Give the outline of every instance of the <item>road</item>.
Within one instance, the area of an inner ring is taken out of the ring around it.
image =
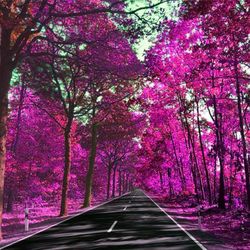
[[[89,250],[93,249],[124,250],[129,249],[140,250],[155,249],[153,250],[168,249],[174,250],[185,249],[195,250],[198,249],[206,249],[190,235],[189,236],[170,218],[141,190],[136,190],[130,193],[87,212],[79,215],[26,239],[4,248],[6,250],[16,249],[25,250],[46,250],[83,249]]]

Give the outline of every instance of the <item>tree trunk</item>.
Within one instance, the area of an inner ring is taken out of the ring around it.
[[[188,122],[185,105],[181,102],[181,104],[184,109],[184,120],[183,122],[187,132],[188,138],[188,146],[190,158],[191,166],[191,170],[194,182],[195,190],[196,194],[197,202],[200,203],[200,197],[199,193],[201,190],[202,198],[203,200],[204,198],[204,191],[202,183],[200,174],[197,160],[196,155],[194,144],[193,142],[189,124]],[[199,179],[200,185],[200,190],[198,187],[198,180]],[[197,179],[197,176],[200,177],[198,178]],[[198,174],[196,172],[197,170]]]
[[[110,163],[108,166],[108,171],[107,186],[107,193],[106,197],[108,201],[110,194],[110,188],[111,174],[112,170],[111,172],[112,168],[112,166]]]
[[[221,164],[220,173],[219,183],[220,183],[219,193],[218,204],[219,208],[224,209],[226,208],[225,203],[225,191],[224,176],[224,164],[225,163]]]
[[[128,187],[129,179],[129,175],[127,173],[126,177],[125,188],[125,192],[128,192]]]
[[[234,64],[235,76],[236,83],[237,103],[238,111],[239,123],[241,138],[242,147],[243,151],[243,158],[245,174],[246,182],[247,202],[247,206],[250,211],[250,186],[249,165],[247,157],[247,147],[244,129],[244,123],[242,109],[241,98],[241,94],[239,78],[238,71],[238,64],[236,54],[235,52]]]
[[[215,121],[216,131],[217,145],[217,149],[218,153],[217,154],[219,159],[220,167],[219,186],[219,193],[218,204],[219,208],[224,209],[226,208],[225,203],[225,193],[224,174],[224,146],[222,142],[221,133],[221,127],[219,124],[217,108],[217,105],[216,100],[214,95],[214,111]]]
[[[123,193],[127,192],[125,190],[125,181],[126,175],[124,172],[122,175],[122,193]]]
[[[86,177],[85,188],[84,207],[89,207],[91,203],[92,184],[93,180],[94,167],[96,155],[97,141],[97,132],[98,126],[95,122],[92,126],[91,131],[91,146],[89,158],[89,165],[87,175]]]
[[[120,168],[119,170],[119,196],[123,195],[122,194],[122,176]]]
[[[113,178],[112,193],[112,197],[114,198],[115,197],[116,185],[116,174],[117,164],[115,164],[113,171]]]
[[[0,95],[0,225],[2,225],[3,202],[4,188],[4,178],[5,174],[6,158],[6,147],[7,131],[7,127],[8,107],[8,103],[7,94],[6,92],[5,96]],[[1,230],[0,232],[0,239],[2,239]]]
[[[171,170],[169,167],[167,170],[169,185],[169,192],[170,200],[174,194],[173,185],[172,184],[171,177],[172,179],[171,174]]]
[[[129,190],[131,193],[132,189],[132,182],[130,178],[129,183]]]
[[[182,186],[184,191],[188,190],[187,189],[186,180],[184,172],[184,167],[182,157],[180,160],[180,168],[181,166],[180,171],[180,175],[182,179]],[[180,148],[179,151],[180,153]]]
[[[192,175],[195,191],[197,202],[197,203],[201,202],[199,201],[199,197],[197,181],[194,165],[193,159],[192,152],[190,144],[190,140],[188,139],[187,141],[185,134],[185,130],[184,132],[184,135],[186,148],[188,152],[189,156],[190,164],[190,168]],[[181,115],[182,125],[183,123],[183,128],[189,133],[185,126],[185,122],[183,120]],[[187,137],[189,138],[189,136]]]
[[[16,130],[15,137],[11,146],[11,150],[12,150],[14,155],[16,154],[17,144],[18,146],[20,132],[21,130],[22,112],[25,96],[26,92],[26,88],[24,84],[25,83],[22,83],[21,88],[19,101],[19,105],[18,109],[16,125]]]
[[[13,212],[13,208],[14,194],[12,189],[10,189],[9,191],[8,189],[7,200],[6,211],[7,213],[11,213]]]
[[[179,173],[182,185],[182,190],[184,191],[186,190],[185,183],[185,178],[182,174],[182,167],[179,161],[179,160],[176,149],[175,143],[173,137],[171,130],[170,132],[170,136],[173,148],[176,161],[176,162],[178,169],[178,173]]]
[[[4,186],[4,180],[6,161],[6,149],[7,129],[8,107],[8,96],[12,74],[12,72],[15,66],[12,60],[12,53],[10,49],[11,41],[11,37],[12,29],[1,26],[0,31],[0,241],[2,238],[2,232],[1,228],[2,224],[3,204]]]
[[[231,210],[233,203],[233,189],[234,183],[236,176],[237,172],[237,168],[236,167],[233,172],[233,155],[231,153],[230,162],[230,176],[229,181],[230,179],[229,194],[229,198],[228,205]]]
[[[193,163],[191,161],[192,166],[191,164],[191,171],[194,182],[195,194],[196,199],[198,204],[200,203],[200,198],[198,189],[198,185],[197,180],[195,168]],[[192,153],[190,156],[191,160],[192,158]]]
[[[160,180],[161,190],[163,190],[163,176],[161,170],[159,172],[159,176]]]
[[[217,108],[217,103],[215,95],[213,95],[214,118],[214,120],[213,118],[216,129],[216,147],[217,155],[219,159],[220,168],[219,187],[219,193],[218,204],[219,208],[224,209],[226,208],[225,203],[225,193],[224,174],[224,147],[221,136],[222,136],[221,129],[221,125],[220,127],[218,116],[219,114]],[[213,73],[212,76],[212,86],[213,88],[215,87],[215,83],[213,67],[212,65],[212,69],[211,67]]]
[[[205,171],[206,175],[207,186],[208,192],[209,203],[211,206],[212,202],[212,194],[211,190],[210,179],[208,170],[206,161],[204,149],[202,140],[201,129],[199,115],[200,117],[199,106],[199,100],[198,102],[196,95],[195,98],[196,102],[197,118],[198,132],[199,136],[199,140],[202,154],[202,158]]]
[[[194,171],[198,171],[197,172],[196,178],[197,176],[198,178],[201,194],[202,201],[203,200],[205,199],[205,195],[203,183],[201,171],[199,166],[196,154],[195,147],[195,143],[193,139],[191,139],[192,150],[194,161],[194,169],[195,167]]]
[[[195,143],[194,138],[191,142],[192,147],[193,151],[194,162],[195,164],[195,168],[197,171],[197,175],[200,187],[201,195],[202,200],[205,200],[205,194],[203,181],[202,176],[201,170],[197,159],[195,147]]]
[[[68,206],[67,201],[68,193],[69,181],[70,177],[71,159],[71,140],[70,136],[71,132],[72,118],[70,118],[64,132],[64,171],[62,187],[61,201],[60,216],[67,216],[68,214]]]
[[[17,115],[16,126],[16,131],[14,139],[11,146],[11,150],[14,157],[16,157],[16,151],[19,139],[20,132],[21,128],[21,119],[22,111],[25,95],[26,88],[24,84],[22,82],[20,93],[19,103]],[[15,191],[14,185],[13,187],[12,183],[10,187],[8,187],[7,197],[6,212],[9,213],[13,212],[14,194],[15,194],[14,189]],[[11,166],[16,168],[18,166]]]
[[[214,203],[218,202],[217,201],[217,155],[215,155],[214,158]]]
[[[7,129],[8,107],[8,95],[10,84],[12,70],[11,69],[7,69],[5,65],[4,66],[5,61],[4,55],[1,59],[0,72],[0,241],[2,238],[2,233],[1,229],[2,221],[3,206],[4,184],[5,169],[6,163],[6,149]]]

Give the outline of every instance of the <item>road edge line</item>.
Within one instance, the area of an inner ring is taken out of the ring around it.
[[[128,192],[120,196],[107,201],[95,206],[89,208],[84,211],[74,215],[70,216],[70,214],[68,218],[66,218],[66,219],[54,224],[40,230],[34,233],[17,240],[7,245],[0,248],[0,250],[4,249],[13,245],[29,238],[35,236],[35,235],[47,230],[58,225],[71,219],[76,217],[93,210],[97,208],[107,204],[113,201],[123,197],[130,194],[132,192]]]
[[[155,202],[147,193],[143,192],[160,210],[171,220],[183,231],[184,231],[187,236],[191,239],[203,250],[207,250],[208,249],[204,246],[193,236],[185,229],[171,216],[161,207],[160,206],[160,205]]]

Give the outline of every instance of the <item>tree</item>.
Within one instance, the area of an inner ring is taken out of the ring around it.
[[[40,1],[30,0],[21,1],[19,0],[13,0],[9,1],[3,0],[0,5],[0,77],[1,81],[0,102],[0,225],[2,218],[4,177],[6,160],[6,144],[8,108],[8,95],[10,88],[12,74],[17,65],[22,63],[22,59],[30,55],[33,43],[39,40],[48,40],[45,30],[55,36],[58,40],[54,43],[58,46],[65,44],[71,44],[73,40],[67,41],[62,36],[57,35],[53,27],[55,22],[67,25],[67,21],[79,17],[89,16],[95,14],[109,13],[126,14],[136,14],[140,10],[153,8],[166,1],[161,1],[155,4],[152,4],[128,11],[124,11],[122,1],[111,2],[107,0],[107,5],[103,6],[97,2],[81,1],[70,2],[60,1],[38,0]],[[36,52],[36,56],[41,56],[43,52],[38,55]]]

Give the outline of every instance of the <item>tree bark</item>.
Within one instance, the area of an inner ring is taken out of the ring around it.
[[[113,173],[113,177],[112,192],[112,197],[114,198],[115,197],[116,185],[116,174],[117,164],[114,165]]]
[[[197,202],[199,203],[200,201],[200,199],[199,190],[201,193],[201,197],[203,201],[205,197],[203,184],[201,176],[200,168],[199,168],[197,159],[196,154],[194,141],[192,138],[192,136],[190,126],[187,117],[186,108],[181,99],[181,104],[184,109],[184,125],[186,128],[188,136],[188,147],[190,151],[190,153],[191,169],[194,181],[194,186],[195,184]],[[199,185],[198,187],[198,181],[200,185]],[[200,186],[200,191],[199,188],[199,187]]]
[[[233,203],[233,189],[234,183],[236,176],[237,172],[237,168],[236,167],[233,172],[233,168],[233,154],[231,154],[230,161],[230,176],[229,180],[230,184],[229,189],[229,196],[228,205],[231,210]]]
[[[184,134],[185,142],[187,150],[189,154],[190,163],[190,167],[193,179],[195,191],[196,199],[197,199],[197,203],[200,203],[199,191],[198,188],[197,177],[195,169],[195,164],[193,158],[193,154],[191,144],[192,139],[191,138],[191,134],[187,118],[186,117],[186,112],[184,112],[184,118],[183,116],[180,112],[180,115],[181,119],[183,128],[187,131],[187,138],[188,136],[187,140],[184,132]],[[182,106],[182,103],[181,104]]]
[[[170,132],[170,136],[173,148],[176,161],[177,167],[178,167],[178,171],[180,178],[182,186],[182,191],[185,191],[186,190],[185,183],[185,178],[183,174],[182,176],[183,170],[177,154],[175,143],[173,137],[171,130]]]
[[[110,163],[108,166],[108,171],[107,186],[107,196],[106,194],[107,201],[109,199],[110,195],[110,186],[111,176],[112,166]]]
[[[161,170],[159,172],[159,176],[160,180],[161,190],[163,190],[163,176]]]
[[[71,127],[73,119],[71,118],[70,117],[68,123],[64,132],[64,171],[62,187],[61,201],[60,216],[67,216],[68,214],[68,205],[67,201],[68,197],[68,191],[70,175],[71,161],[71,137],[70,139],[71,131]]]
[[[16,151],[19,140],[19,138],[21,127],[21,119],[22,111],[25,95],[26,88],[24,84],[22,82],[20,93],[19,103],[17,115],[16,126],[16,131],[15,136],[13,142],[11,146],[11,150],[14,157],[16,157]],[[13,206],[15,195],[15,188],[12,182],[10,186],[8,186],[7,201],[6,208],[6,212],[10,213],[13,212]],[[16,168],[18,166],[14,165],[16,166],[11,166]]]
[[[7,127],[8,107],[8,102],[7,93],[6,91],[5,95],[0,95],[0,226],[2,223],[3,203],[4,187],[4,181],[6,162],[6,149],[7,131]],[[1,230],[0,232],[0,239],[2,239]]]
[[[128,192],[129,176],[127,173],[126,177],[125,188],[125,192]]]
[[[213,187],[214,185],[214,191],[213,189],[214,193],[214,201],[216,204],[217,200],[217,156],[215,153],[214,160],[214,182]]]
[[[199,181],[199,186],[201,194],[201,199],[204,200],[205,198],[204,186],[203,183],[202,176],[198,162],[196,154],[194,138],[193,140],[192,137],[191,132],[188,133],[190,133],[189,138],[191,146],[192,151],[191,152],[193,158],[193,162],[194,166],[193,166],[197,183],[197,189],[198,187],[198,183]],[[197,194],[198,196],[198,193]]]
[[[127,192],[125,190],[125,181],[126,175],[124,172],[122,175],[122,193],[123,193]]]
[[[22,116],[22,112],[25,96],[26,90],[26,86],[22,82],[20,93],[19,103],[17,116],[16,125],[16,130],[15,137],[11,146],[11,151],[12,149],[14,156],[16,153],[16,151],[19,140],[19,137],[21,129]]]
[[[2,221],[3,206],[4,184],[4,180],[6,160],[6,149],[7,129],[8,107],[8,95],[12,73],[14,66],[12,60],[9,45],[10,47],[10,42],[11,30],[5,29],[2,26],[0,29],[0,86],[0,241],[2,238],[2,233],[1,229]]]
[[[219,193],[218,204],[219,208],[224,209],[226,208],[225,203],[225,193],[224,174],[224,146],[222,142],[221,133],[221,127],[219,123],[217,107],[217,104],[215,96],[213,96],[214,108],[214,118],[216,130],[217,151],[217,154],[219,159],[220,167],[219,186]]]
[[[219,123],[219,114],[217,108],[217,104],[216,97],[217,96],[213,95],[214,119],[212,120],[214,120],[216,136],[216,153],[218,157],[220,166],[219,186],[219,190],[218,207],[222,209],[224,209],[226,208],[225,203],[225,193],[224,174],[224,145],[222,139],[221,127]],[[215,80],[214,75],[213,64],[211,69],[213,73],[212,76],[212,86],[214,89],[215,85]]]
[[[247,147],[244,129],[244,122],[242,109],[241,98],[241,94],[239,78],[238,69],[238,64],[236,54],[235,52],[234,65],[235,75],[236,85],[237,103],[238,111],[239,123],[241,138],[243,158],[245,174],[246,182],[247,203],[247,206],[250,211],[250,186],[249,165],[247,157]]]
[[[84,207],[89,207],[91,203],[91,199],[92,187],[93,177],[95,161],[96,156],[97,140],[97,135],[98,125],[99,124],[95,123],[92,125],[91,132],[91,146],[89,158],[89,165],[87,175],[86,177],[85,188]]]
[[[14,193],[12,189],[10,189],[9,191],[8,189],[7,199],[6,212],[8,213],[12,213],[13,211],[13,205],[14,197]]]
[[[172,186],[171,175],[171,169],[169,168],[168,167],[167,171],[169,186],[169,192],[170,200],[174,194],[173,185]]]
[[[193,139],[190,133],[190,136],[192,149],[194,161],[194,167],[196,172],[197,170],[197,175],[200,187],[201,195],[202,200],[205,200],[205,195],[204,186],[203,182],[202,175],[199,165],[197,158],[195,146],[194,133],[193,131]]]
[[[199,140],[202,154],[202,158],[205,171],[207,184],[208,194],[209,203],[211,206],[212,202],[212,194],[211,190],[210,179],[208,170],[206,160],[203,144],[202,140],[201,129],[199,116],[200,116],[199,106],[199,102],[196,96],[195,97],[196,104],[197,116],[197,122],[198,128]]]
[[[122,192],[122,176],[120,168],[119,170],[119,196],[121,196]]]

